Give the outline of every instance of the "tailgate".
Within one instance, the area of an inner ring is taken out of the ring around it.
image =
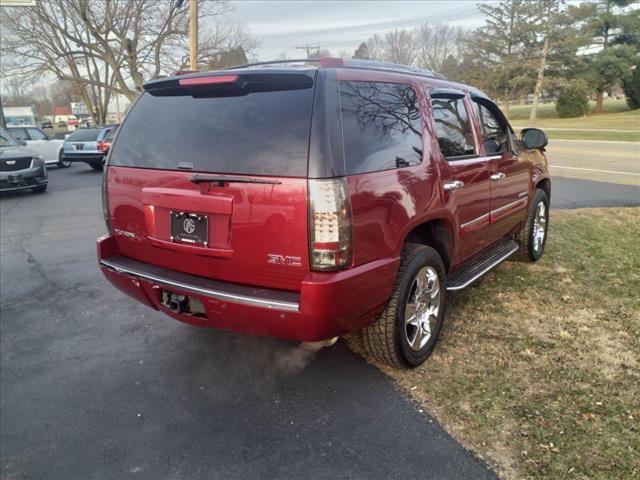
[[[135,259],[186,273],[237,283],[290,290],[297,290],[309,270],[307,222],[307,186],[304,178],[269,177],[278,184],[229,184],[223,187],[212,185],[203,193],[204,189],[188,180],[194,174],[187,172],[174,172],[169,177],[166,172],[113,166],[108,169],[109,212],[118,248],[121,254]],[[177,238],[178,234],[185,234],[184,222],[190,225],[189,218],[207,225],[205,236],[199,239]],[[176,225],[175,215],[183,214],[182,225]]]
[[[172,83],[156,86],[160,93],[144,93],[122,124],[112,146],[106,173],[109,213],[118,248],[122,255],[177,271],[240,284],[297,291],[309,271],[307,217],[307,173],[309,134],[313,99],[313,76],[303,74],[262,76],[252,72],[249,76],[225,75],[222,82],[197,80],[195,90]]]

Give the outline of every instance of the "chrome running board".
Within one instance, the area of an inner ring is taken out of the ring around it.
[[[451,275],[448,279],[447,284],[447,291],[455,291],[463,289],[481,277],[515,253],[519,249],[519,245],[514,239],[509,239],[501,242],[485,256],[465,266]]]

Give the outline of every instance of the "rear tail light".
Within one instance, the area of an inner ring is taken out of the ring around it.
[[[103,170],[102,187],[102,204],[103,214],[105,222],[106,228],[109,234],[112,234],[111,218],[109,213],[108,194],[108,168],[106,164]]]
[[[341,179],[317,180],[310,179],[308,183],[309,187],[309,212],[310,248],[311,268],[315,270],[335,270],[343,268],[350,264],[352,255],[351,234],[351,213],[345,180]]]
[[[98,151],[107,154],[110,147],[110,142],[106,141],[102,140],[104,141],[98,141],[97,143],[97,147]]]

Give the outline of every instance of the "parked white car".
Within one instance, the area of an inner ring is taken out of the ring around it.
[[[51,139],[39,128],[34,127],[8,126],[7,130],[18,141],[25,144],[31,149],[38,153],[44,160],[47,165],[51,165],[55,164],[59,167],[65,168],[70,166],[71,162],[62,159],[62,153],[64,140],[60,139]]]

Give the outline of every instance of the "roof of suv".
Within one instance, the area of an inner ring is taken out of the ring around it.
[[[376,72],[385,72],[433,79],[435,84],[439,87],[451,87],[467,91],[474,95],[489,98],[486,94],[473,87],[455,82],[449,81],[441,74],[427,69],[392,63],[372,60],[329,57],[322,58],[277,60],[252,63],[230,67],[221,70],[209,71],[181,71],[172,76],[150,81],[144,84],[146,90],[148,86],[154,89],[164,82],[182,79],[195,79],[207,76],[229,75],[236,72],[261,71],[267,71],[277,73],[295,72],[300,73],[318,69],[336,68],[366,70]]]

